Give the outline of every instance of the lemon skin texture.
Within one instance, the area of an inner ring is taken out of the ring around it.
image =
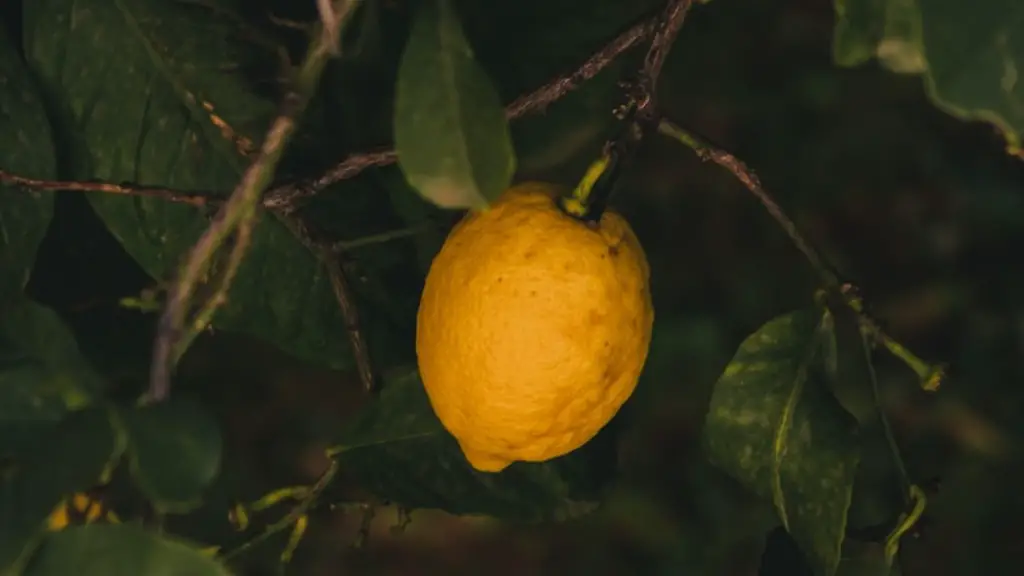
[[[585,444],[614,416],[634,390],[648,354],[654,315],[649,289],[649,268],[643,249],[625,219],[607,210],[597,225],[588,225],[560,211],[555,200],[562,190],[550,184],[531,182],[511,187],[486,210],[469,212],[452,230],[428,271],[417,315],[416,347],[419,372],[432,407],[444,427],[455,437],[470,465],[482,472],[499,472],[515,461],[538,462],[561,456]]]

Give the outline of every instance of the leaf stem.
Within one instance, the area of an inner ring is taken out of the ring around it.
[[[839,296],[845,304],[857,314],[861,331],[902,361],[918,375],[922,389],[933,392],[938,389],[945,374],[944,367],[931,365],[918,357],[883,331],[864,309],[863,303],[849,284],[841,282],[838,276],[803,236],[795,224],[766,191],[755,172],[732,154],[713,146],[667,119],[661,118],[658,127],[658,131],[692,149],[702,161],[710,160],[726,169],[752,193],[786,234],[815,270],[828,291]]]
[[[884,409],[876,371],[871,356],[872,349],[870,335],[861,330],[861,347],[867,368],[869,379],[876,408],[889,449],[895,466],[899,474],[901,482],[901,493],[905,506],[909,504],[912,497],[911,490],[913,484],[908,473],[898,444],[889,419]]]

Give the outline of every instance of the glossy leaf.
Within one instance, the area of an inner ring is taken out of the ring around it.
[[[140,488],[159,510],[166,512],[185,512],[199,504],[204,492],[219,472],[222,452],[222,440],[218,424],[204,406],[186,398],[174,398],[169,401],[153,405],[138,407],[123,413],[129,440],[128,453],[133,475]]]
[[[48,536],[42,548],[26,572],[26,576],[61,576],[71,574],[82,576],[107,576],[123,574],[137,576],[231,576],[231,572],[221,563],[205,554],[197,546],[161,535],[134,524],[94,524],[70,528]]]
[[[833,397],[823,379],[822,348],[834,336],[821,310],[807,310],[784,315],[765,324],[743,342],[714,388],[703,433],[705,446],[711,461],[761,497],[771,501],[781,521],[806,554],[817,575],[834,575],[839,559],[859,456],[859,440],[854,420]]]
[[[923,73],[930,97],[940,108],[961,119],[989,121],[1000,129],[1013,149],[1019,150],[1024,122],[1024,85],[1016,79],[1024,57],[1024,35],[1018,24],[1024,12],[1024,5],[1014,0],[989,0],[972,5],[969,19],[965,19],[962,4],[948,0],[835,0],[837,18],[833,53],[837,63],[846,66],[858,65],[874,57],[894,72]]]
[[[259,69],[278,62],[275,50],[250,41],[233,18],[199,3],[158,0],[40,0],[25,4],[26,52],[61,115],[58,130],[74,144],[71,156],[73,177],[162,186],[183,190],[228,191],[235,186],[276,107],[274,102],[256,94],[254,80],[243,73],[255,68],[267,76],[279,71]],[[335,368],[346,368],[352,360],[343,320],[323,266],[274,215],[264,214],[226,302],[214,319],[214,327],[255,335],[302,359]],[[153,277],[167,280],[210,220],[202,209],[154,198],[127,197],[97,193],[89,195],[90,203],[129,254]]]
[[[508,188],[515,167],[515,156],[501,101],[489,77],[476,60],[472,49],[464,35],[458,13],[450,0],[428,0],[420,4],[399,68],[396,92],[394,128],[399,165],[411,185],[423,196],[439,206],[447,208],[482,208]]]
[[[4,477],[0,483],[0,544],[0,574],[24,564],[28,555],[46,529],[46,520],[52,511],[64,498],[73,493],[87,490],[104,482],[112,466],[123,452],[124,438],[109,409],[98,407],[71,412],[60,424],[29,442],[21,458],[15,461],[14,472]]]
[[[455,441],[436,418],[417,373],[409,370],[386,382],[379,399],[360,414],[335,448],[346,472],[359,480],[361,485],[378,496],[410,508],[439,508],[455,514],[487,514],[503,518],[530,521],[575,517],[593,510],[600,491],[611,470],[614,457],[603,450],[607,447],[601,434],[586,446],[566,456],[543,463],[515,463],[499,474],[480,473],[469,466]]]
[[[41,179],[56,177],[56,161],[50,126],[37,89],[4,27],[0,27],[0,169],[16,175]],[[21,292],[28,280],[40,244],[46,233],[53,211],[53,192],[32,192],[16,186],[0,184],[0,299],[5,299]]]

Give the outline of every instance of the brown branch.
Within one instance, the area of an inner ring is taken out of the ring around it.
[[[135,196],[151,197],[171,202],[187,204],[198,207],[202,207],[221,204],[224,199],[207,192],[187,192],[158,187],[141,186],[127,183],[119,184],[104,182],[89,182],[46,180],[30,178],[13,174],[0,169],[0,183],[15,185],[34,191],[44,191],[51,192],[62,191],[95,192]]]
[[[643,70],[644,80],[648,85],[649,94],[653,97],[658,79],[668,55],[689,10],[694,0],[669,0],[668,4],[660,17],[648,52],[645,58]]]
[[[921,359],[887,334],[866,311],[863,303],[849,284],[844,283],[820,255],[802,235],[795,224],[765,189],[756,173],[742,161],[726,151],[711,145],[695,135],[666,119],[661,119],[658,126],[659,131],[692,149],[700,159],[713,162],[726,169],[752,193],[808,261],[816,272],[827,291],[835,295],[857,315],[861,332],[875,343],[882,346],[912,369],[919,376],[921,387],[927,391],[936,391],[945,376],[945,366],[931,364]]]
[[[280,220],[309,251],[316,255],[326,268],[335,298],[341,310],[359,377],[365,391],[372,393],[377,390],[377,381],[366,340],[362,330],[355,298],[352,292],[340,261],[340,253],[350,248],[348,244],[326,242],[316,239],[304,222],[291,216],[279,215]],[[373,241],[362,243],[352,240],[353,247],[386,240],[388,236],[407,232],[402,230],[394,232],[365,238]]]
[[[505,109],[507,119],[516,119],[529,114],[542,112],[550,105],[595,76],[610,65],[617,57],[653,34],[662,18],[659,14],[631,27],[594,53],[572,71],[551,80],[539,88],[514,100]],[[264,209],[288,215],[298,209],[301,201],[312,197],[331,185],[350,178],[369,168],[386,166],[397,162],[397,156],[393,148],[353,154],[315,178],[276,186],[265,193],[262,199]],[[0,180],[16,183],[33,190],[70,190],[154,197],[173,202],[202,206],[221,206],[225,201],[220,194],[212,192],[187,192],[162,188],[100,182],[47,181],[30,179],[0,171]]]
[[[288,143],[298,128],[298,120],[315,92],[323,69],[332,55],[329,39],[322,34],[313,44],[297,75],[295,84],[283,100],[280,114],[271,125],[257,158],[247,169],[240,182],[188,255],[179,275],[169,293],[166,305],[158,325],[158,332],[154,345],[147,401],[156,402],[166,399],[170,391],[170,374],[172,366],[184,349],[178,347],[180,341],[188,342],[206,326],[202,322],[211,319],[218,305],[225,300],[230,281],[247,251],[252,230],[258,218],[261,198],[272,177]],[[192,297],[222,246],[232,235],[236,239],[226,267],[226,278],[219,283],[216,291],[200,311],[197,322],[193,321],[186,326],[186,317],[192,306]],[[332,13],[340,22],[349,16],[353,7],[352,0],[336,0]]]
[[[631,27],[597,51],[572,71],[553,79],[537,89],[516,99],[505,107],[506,117],[511,120],[533,113],[541,112],[587,80],[591,79],[604,69],[620,55],[651,35],[660,20],[659,15]],[[386,166],[397,162],[397,155],[393,149],[354,154],[346,158],[317,178],[309,181],[287,184],[269,191],[264,200],[266,208],[289,212],[295,210],[300,201],[313,196],[329,186],[353,177],[367,168]]]

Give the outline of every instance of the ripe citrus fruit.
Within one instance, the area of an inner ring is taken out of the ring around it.
[[[561,190],[550,184],[526,183],[510,188],[486,210],[469,212],[452,230],[430,267],[418,310],[416,346],[420,374],[435,414],[456,439],[469,463],[479,471],[499,472],[514,461],[543,461],[568,453],[590,440],[615,414],[633,391],[647,356],[654,316],[648,285],[649,269],[644,252],[628,223],[617,213],[606,211],[597,225],[590,226],[562,212],[555,201]]]

